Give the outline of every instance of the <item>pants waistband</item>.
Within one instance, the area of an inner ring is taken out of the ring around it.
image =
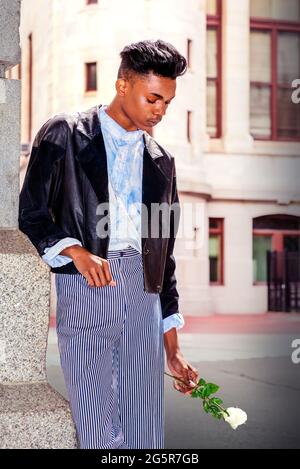
[[[107,258],[110,258],[129,257],[140,255],[139,251],[138,251],[134,248],[130,246],[126,248],[121,250],[114,250],[108,251],[107,256]]]

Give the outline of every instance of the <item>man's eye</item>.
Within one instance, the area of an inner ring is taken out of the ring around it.
[[[147,102],[153,104],[157,101],[152,101],[148,99],[147,98]]]

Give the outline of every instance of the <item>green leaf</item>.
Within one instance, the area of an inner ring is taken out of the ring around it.
[[[192,398],[197,398],[199,397],[199,393],[197,389],[193,389],[190,395]]]
[[[198,385],[201,386],[205,385],[206,383],[206,381],[202,378],[198,381]]]
[[[209,388],[209,395],[212,394],[216,393],[219,390],[219,386],[213,383],[207,383],[207,387]]]
[[[208,402],[204,401],[203,402],[203,407],[205,412],[208,413],[209,411],[209,406]]]
[[[219,412],[219,408],[217,406],[211,405],[210,404],[210,408],[211,408],[213,412],[218,413]]]
[[[202,392],[202,398],[205,398],[209,396],[209,389],[206,385]]]
[[[202,398],[203,389],[204,389],[202,385],[201,387],[197,387],[192,390],[191,396],[194,397],[198,397]]]
[[[212,399],[211,397],[211,402],[215,404],[222,404],[223,402],[223,400],[217,397],[213,397]]]

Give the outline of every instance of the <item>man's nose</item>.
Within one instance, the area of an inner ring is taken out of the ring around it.
[[[156,109],[155,111],[155,115],[158,116],[162,117],[163,116],[166,114],[166,106],[164,104],[160,104]]]

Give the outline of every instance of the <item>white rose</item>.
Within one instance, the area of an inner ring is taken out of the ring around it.
[[[232,428],[235,429],[240,425],[244,424],[247,420],[247,414],[242,409],[235,407],[230,407],[226,409],[229,414],[229,417],[228,415],[224,413],[224,420],[228,423],[229,423]]]

